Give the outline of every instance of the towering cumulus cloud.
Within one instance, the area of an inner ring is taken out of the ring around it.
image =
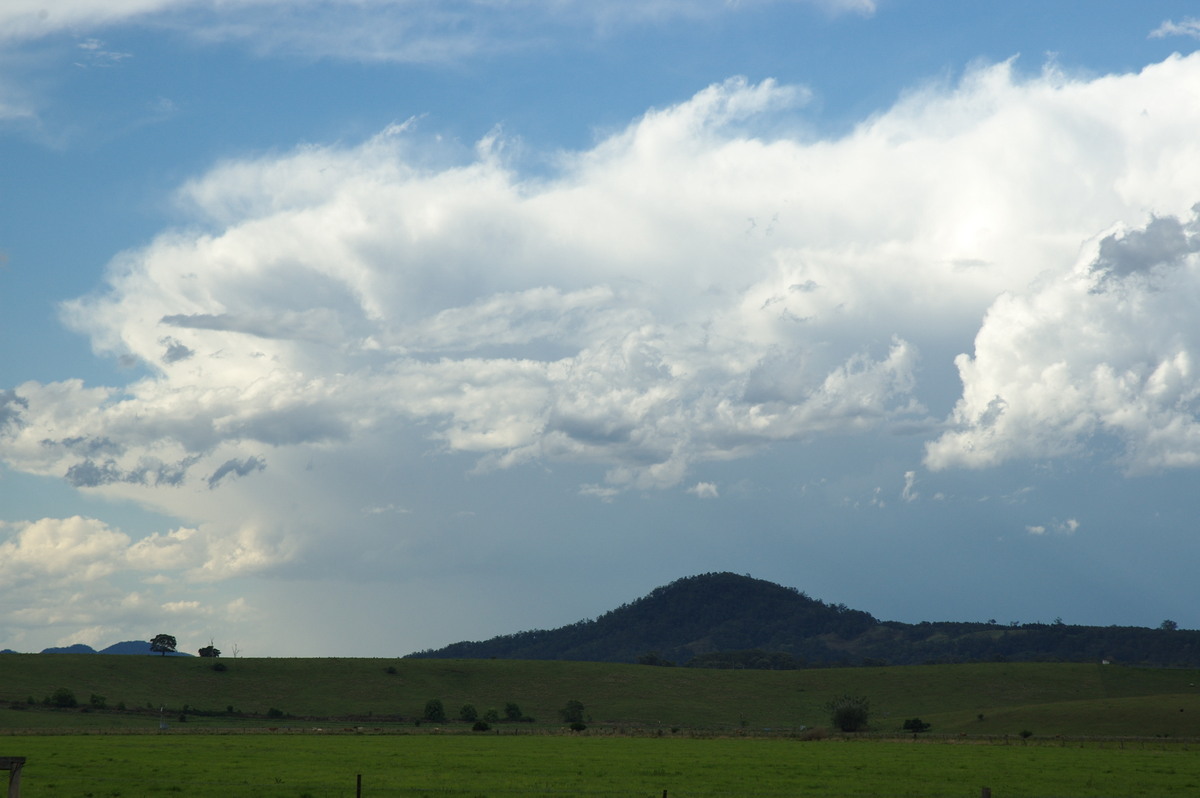
[[[103,289],[64,306],[64,319],[105,354],[135,367],[126,386],[31,382],[0,392],[0,452],[13,469],[65,478],[80,489],[137,500],[199,530],[171,543],[171,567],[200,578],[220,578],[304,559],[306,548],[383,518],[362,509],[395,506],[389,483],[360,475],[448,460],[485,476],[526,464],[571,466],[588,496],[670,487],[717,499],[717,487],[694,474],[700,464],[750,456],[772,442],[926,428],[926,465],[938,469],[1078,453],[1096,436],[1112,438],[1129,470],[1195,463],[1200,452],[1195,413],[1200,230],[1192,207],[1200,195],[1200,57],[1174,57],[1133,74],[1080,79],[1054,71],[1019,80],[1008,63],[977,69],[955,86],[928,86],[834,140],[797,133],[808,93],[802,88],[732,79],[646,115],[585,151],[561,154],[551,174],[524,175],[496,136],[480,142],[475,156],[450,167],[430,167],[419,124],[395,125],[357,146],[304,146],[289,153],[223,162],[179,189],[190,222],[112,260]],[[963,389],[936,375],[975,338],[974,352],[957,359]],[[435,534],[412,523],[401,534]]]
[[[1015,457],[1044,458],[1085,451],[1096,437],[1115,438],[1120,444],[1117,457],[1128,471],[1141,472],[1200,464],[1200,372],[1200,326],[1193,312],[1200,298],[1200,226],[1196,207],[1184,220],[1173,216],[1156,217],[1141,228],[1116,230],[1093,241],[1075,269],[999,299],[988,312],[975,343],[974,355],[957,358],[965,390],[953,413],[954,430],[928,446],[928,463],[935,468],[992,465]]]

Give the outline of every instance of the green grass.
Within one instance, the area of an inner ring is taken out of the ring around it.
[[[77,798],[186,795],[194,798],[354,796],[357,776],[362,775],[364,796],[638,796],[682,798],[712,796],[977,796],[986,785],[997,798],[1055,795],[1087,796],[1194,796],[1200,789],[1200,759],[1192,746],[1160,741],[1137,744],[964,744],[828,740],[813,742],[772,739],[518,735],[325,735],[278,733],[274,734],[13,736],[0,739],[5,752],[28,757],[21,789],[25,798]]]
[[[366,796],[662,796],[865,796],[869,795],[978,796],[985,785],[997,796],[1177,796],[1200,794],[1200,671],[1075,664],[986,664],[777,672],[700,670],[592,663],[341,659],[227,659],[222,673],[201,659],[77,655],[4,655],[0,657],[0,754],[28,757],[21,795],[89,798],[131,796],[353,796],[358,773]],[[416,727],[413,720],[431,697],[441,698],[452,718],[464,702],[483,710],[515,702],[540,723],[500,724],[493,733],[474,734],[459,722]],[[843,693],[867,696],[872,706],[872,734],[805,742],[797,733],[801,726],[826,726],[824,703]],[[64,686],[85,706],[93,693],[127,710],[50,710],[36,703]],[[572,698],[583,702],[592,721],[583,735],[564,733],[556,711]],[[933,723],[933,731],[917,739],[897,732],[910,716]],[[178,716],[184,704],[213,714]],[[168,731],[160,732],[158,707],[165,705]],[[289,714],[284,718],[262,718],[272,706]]]
[[[1039,736],[1068,735],[1200,737],[1200,671],[1128,668],[1093,664],[982,664],[789,671],[725,671],[594,663],[485,660],[284,659],[223,659],[227,671],[213,672],[212,661],[195,658],[0,654],[0,730],[62,728],[157,729],[159,707],[165,705],[173,729],[184,704],[214,714],[189,717],[186,727],[195,729],[311,725],[305,718],[384,728],[409,727],[430,698],[441,698],[451,719],[466,702],[481,711],[514,702],[541,724],[557,724],[557,711],[570,699],[582,700],[593,724],[635,729],[789,730],[828,724],[824,703],[843,693],[867,696],[872,706],[871,727],[881,732],[897,732],[906,718],[919,717],[933,724],[933,734],[998,736],[1031,730]],[[37,702],[60,687],[69,688],[83,705],[93,693],[105,697],[109,710],[84,713],[78,710],[11,709],[32,697]],[[292,716],[281,721],[261,718],[273,707]],[[112,711],[122,701],[128,712]]]

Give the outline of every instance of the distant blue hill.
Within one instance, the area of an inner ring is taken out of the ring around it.
[[[76,644],[65,647],[54,647],[45,649],[39,653],[48,654],[60,653],[77,654],[96,654],[135,655],[148,655],[161,656],[160,652],[152,651],[148,641],[125,641],[116,643],[98,651],[85,644]],[[192,656],[182,652],[167,653],[167,656]]]
[[[72,644],[74,645],[63,647],[53,647],[45,649],[39,653],[48,654],[56,654],[60,653],[75,654],[91,654],[98,653],[91,647],[84,644]]]
[[[159,652],[155,652],[151,650],[149,641],[124,641],[108,646],[97,653],[106,654],[131,655],[143,655],[152,654],[159,655]]]

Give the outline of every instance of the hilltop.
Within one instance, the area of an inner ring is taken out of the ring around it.
[[[1157,666],[1200,666],[1200,632],[1167,628],[1077,626],[1060,622],[1000,625],[993,622],[926,622],[915,624],[879,620],[868,613],[814,599],[799,590],[759,579],[725,572],[682,578],[592,620],[584,620],[557,629],[524,631],[475,642],[466,641],[408,655],[419,658],[483,658],[584,661],[775,669],[853,665],[900,665],[994,661],[1039,661],[1110,662]]]

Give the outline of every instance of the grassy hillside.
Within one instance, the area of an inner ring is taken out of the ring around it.
[[[441,698],[451,719],[466,702],[483,711],[513,702],[540,723],[557,723],[557,711],[570,699],[583,702],[593,723],[670,728],[777,729],[827,725],[824,703],[844,692],[868,697],[874,730],[897,731],[905,719],[918,716],[933,724],[934,733],[1004,735],[1028,729],[1040,735],[1200,736],[1200,671],[1143,669],[1083,664],[1002,663],[792,671],[713,670],[554,661],[378,659],[221,659],[227,670],[217,673],[209,660],[175,658],[16,654],[0,656],[0,728],[33,728],[43,726],[148,726],[157,715],[134,715],[133,710],[166,705],[169,719],[176,718],[185,704],[215,715],[189,718],[193,724],[227,726],[256,721],[243,715],[264,715],[274,707],[296,718],[359,718],[376,723],[413,721],[431,698]],[[105,697],[109,711],[44,710],[40,700],[65,686],[85,706],[93,693]],[[39,705],[15,710],[31,696]],[[128,708],[124,713],[113,710],[120,702]]]

